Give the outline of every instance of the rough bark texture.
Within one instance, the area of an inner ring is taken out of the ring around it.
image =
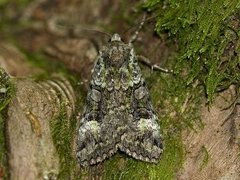
[[[8,113],[7,126],[9,157],[10,178],[15,180],[34,179],[40,179],[54,177],[59,173],[59,159],[55,148],[53,142],[50,129],[50,121],[59,113],[60,109],[56,107],[56,100],[53,96],[50,100],[47,94],[34,82],[27,80],[20,80],[15,83],[16,87],[16,93],[9,106]]]
[[[191,179],[195,180],[200,179],[228,179],[235,180],[239,179],[240,175],[239,139],[240,127],[239,105],[231,106],[231,104],[235,99],[237,97],[236,92],[236,87],[232,85],[229,89],[221,93],[216,99],[211,107],[203,106],[201,112],[201,116],[203,127],[197,127],[193,130],[185,130],[183,133],[183,140],[186,150],[186,155],[184,164],[178,179]]]
[[[69,94],[62,92],[58,89],[64,88],[72,90],[71,86],[66,80],[64,81],[55,80],[39,82],[37,83],[30,80],[16,80],[14,83],[16,90],[15,96],[9,105],[6,122],[7,131],[6,129],[9,155],[8,156],[10,179],[56,179],[60,170],[60,160],[52,137],[52,133],[50,124],[56,120],[63,108],[65,109],[67,115],[64,117],[69,120],[74,110],[74,95],[67,97]],[[56,90],[56,86],[53,82],[61,83],[62,86]],[[62,98],[57,97],[61,94]],[[63,82],[65,83],[65,87],[63,86]]]
[[[24,78],[15,78],[11,80],[14,90],[14,97],[8,106],[7,117],[5,120],[5,127],[8,156],[8,178],[16,180],[14,179],[56,179],[60,170],[60,159],[55,146],[52,136],[51,123],[56,120],[63,108],[64,108],[67,115],[66,119],[70,119],[75,109],[75,99],[73,90],[69,82],[58,75],[54,75],[51,81],[47,80],[35,82],[33,80]],[[26,57],[19,51],[15,47],[5,43],[5,45],[1,45],[2,52],[0,58],[0,63],[10,75],[20,77],[42,72],[39,68],[35,68],[26,61]],[[3,172],[2,176],[6,176],[6,172]]]

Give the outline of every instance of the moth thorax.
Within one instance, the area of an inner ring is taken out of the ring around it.
[[[116,46],[112,48],[110,52],[109,57],[110,64],[112,67],[119,68],[124,64],[124,52],[122,47],[120,46],[121,47],[116,47]]]

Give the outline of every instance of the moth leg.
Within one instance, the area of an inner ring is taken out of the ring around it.
[[[124,151],[129,155],[134,157],[134,158],[142,160],[148,162],[152,162],[156,163],[159,159],[163,149],[161,136],[160,133],[160,128],[157,121],[158,121],[157,117],[154,113],[147,88],[144,84],[135,89],[134,92],[133,107],[134,111],[129,117],[128,121],[133,123],[130,123],[129,128],[121,137],[120,150]]]
[[[161,71],[167,73],[174,73],[174,71],[170,69],[166,69],[159,66],[160,65],[152,64],[149,59],[143,56],[139,55],[140,56],[137,56],[138,61],[142,63],[147,66],[153,70]]]

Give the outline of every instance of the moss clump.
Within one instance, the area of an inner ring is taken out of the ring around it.
[[[5,70],[0,67],[0,111],[1,113],[3,109],[5,109],[8,104],[13,96],[15,91],[14,92],[14,87],[10,80],[10,79],[9,75],[5,72]]]
[[[74,169],[74,160],[72,156],[72,149],[71,151],[72,143],[73,131],[75,130],[74,125],[75,127],[75,123],[71,123],[66,114],[66,109],[65,111],[63,107],[62,109],[59,116],[59,117],[53,120],[52,121],[51,125],[52,133],[53,140],[60,159],[60,172],[58,176],[58,179],[66,179],[71,176],[71,169]]]
[[[190,1],[184,0],[180,1],[170,0],[148,0],[148,2],[143,6],[156,14],[156,31],[159,33],[165,31],[169,32],[170,36],[174,36],[177,40],[180,48],[176,66],[175,69],[178,73],[188,68],[188,74],[185,79],[186,84],[191,84],[196,78],[204,84],[209,102],[212,102],[215,92],[226,88],[231,84],[236,84],[240,82],[240,71],[239,62],[240,44],[239,40],[240,30],[240,13],[239,15],[240,4],[239,0],[227,0],[213,1],[209,0],[205,1],[196,0]]]
[[[13,89],[14,89],[10,81],[10,78],[6,72],[1,68],[0,69],[0,112],[5,108],[10,101],[12,96],[13,96]]]
[[[67,116],[65,107],[67,107],[63,99],[62,101],[62,107],[60,111],[60,113],[58,117],[52,120],[50,125],[51,127],[53,140],[60,160],[60,172],[58,176],[58,179],[74,179],[74,178],[78,179],[79,175],[78,174],[78,178],[72,175],[76,174],[76,169],[77,165],[75,152],[73,152],[73,143],[75,143],[74,138],[77,132],[76,129],[77,121],[76,114],[73,114],[71,119],[70,117],[70,120]],[[78,80],[73,77],[73,76],[67,75],[69,81],[70,79],[71,83],[77,85],[73,88],[76,90],[76,93],[82,91],[78,85],[77,84]],[[82,103],[82,95],[78,94],[76,103],[78,106],[76,110],[76,113],[78,113]],[[61,95],[59,94],[60,99],[61,99]]]
[[[104,172],[103,179],[109,180],[116,179],[151,179],[155,180],[160,179],[168,180],[174,179],[175,173],[181,165],[182,159],[182,148],[181,139],[176,136],[174,137],[169,137],[165,138],[165,149],[160,161],[158,164],[153,164],[140,161],[127,156],[128,155],[118,153],[118,154],[108,160],[104,162],[105,167]]]
[[[4,119],[2,114],[3,114],[1,111],[0,116],[0,178],[7,178],[7,164],[6,149],[5,136],[4,131],[5,133],[5,124]]]
[[[7,106],[14,94],[14,88],[10,81],[10,79],[6,72],[1,68],[0,69],[0,178],[6,179],[8,175],[7,164],[7,152],[6,148],[5,129],[5,123],[6,111],[5,110]]]

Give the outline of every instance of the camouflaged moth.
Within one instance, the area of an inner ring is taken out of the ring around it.
[[[82,118],[80,120],[80,125],[78,137],[77,157],[80,165],[85,166],[96,164],[113,155],[118,149],[135,158],[143,161],[157,163],[163,150],[158,118],[154,112],[150,97],[149,92],[137,61],[137,57],[131,44],[127,44],[123,42],[118,34],[114,34],[111,38],[110,42],[106,46],[102,48],[97,58],[96,63],[92,72],[92,77],[89,90],[87,96],[86,104]]]

